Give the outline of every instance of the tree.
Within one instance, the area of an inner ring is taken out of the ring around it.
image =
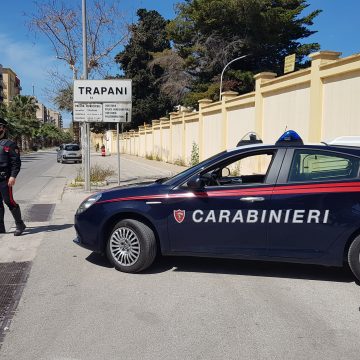
[[[81,8],[73,2],[66,2],[62,0],[47,0],[44,2],[35,2],[35,12],[29,16],[29,22],[30,28],[45,35],[51,43],[58,59],[67,63],[72,71],[73,75],[73,79],[78,79],[80,70],[82,65],[82,21]],[[119,12],[118,1],[113,1],[95,0],[88,4],[87,19],[88,45],[88,62],[87,66],[89,73],[93,71],[101,72],[106,64],[106,60],[109,55],[115,48],[126,40],[127,36],[127,31],[125,26],[123,14]]]
[[[70,133],[65,132],[61,129],[57,128],[55,125],[48,123],[44,123],[40,128],[38,132],[38,136],[42,139],[43,139],[43,146],[51,146],[58,145],[61,143],[67,143],[72,142],[72,138]]]
[[[184,100],[194,106],[196,99],[207,96],[217,99],[219,79],[222,70],[227,63],[233,59],[242,55],[249,54],[247,58],[233,64],[227,75],[231,75],[232,82],[224,82],[224,90],[231,89],[241,92],[246,92],[253,89],[252,74],[263,71],[273,71],[281,74],[284,57],[289,54],[296,53],[298,67],[303,66],[304,56],[319,49],[319,44],[315,43],[304,44],[299,41],[308,37],[315,32],[309,29],[320,10],[314,11],[307,15],[301,15],[308,6],[307,0],[226,0],[187,0],[177,5],[177,17],[167,25],[168,33],[174,44],[174,52],[185,61],[185,70],[191,79],[188,86],[188,94]]]
[[[173,105],[169,97],[163,94],[160,89],[160,84],[159,80],[163,72],[162,68],[154,63],[150,68],[153,57],[153,53],[161,52],[166,49],[170,49],[170,41],[167,39],[166,28],[167,21],[156,11],[148,11],[144,9],[137,10],[138,22],[130,27],[131,36],[129,41],[124,50],[116,55],[115,61],[119,64],[124,73],[124,77],[132,79],[133,99],[132,126],[136,127],[152,120],[157,119],[173,109]]]
[[[44,2],[35,2],[35,13],[28,15],[30,29],[41,33],[49,40],[52,45],[57,58],[67,64],[71,70],[73,79],[79,79],[79,74],[82,64],[82,25],[81,8],[73,2],[67,2],[63,0],[47,0]],[[110,53],[118,46],[126,40],[128,34],[123,15],[119,10],[118,1],[93,0],[90,4],[88,1],[87,21],[88,57],[87,67],[89,74],[97,72],[104,77],[107,72],[107,68]],[[56,97],[58,96],[62,99],[68,95],[67,86],[59,87]],[[77,123],[74,129],[76,141],[79,141],[79,131]],[[64,109],[69,106],[64,104]]]
[[[36,131],[40,126],[40,124],[36,117],[36,112],[38,108],[35,97],[31,96],[16,95],[13,99],[8,108],[7,114],[9,119],[9,128],[10,132],[15,139],[21,138],[21,147],[23,150],[29,147],[29,144],[36,135]]]

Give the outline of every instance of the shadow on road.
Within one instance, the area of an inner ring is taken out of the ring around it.
[[[47,155],[49,155],[50,154],[55,156],[56,153],[52,152],[42,152],[38,153],[32,153],[28,155],[24,154],[21,154],[21,161],[24,162],[32,162],[32,161],[41,159]]]
[[[285,278],[348,283],[354,282],[359,285],[350,271],[347,267],[342,268],[313,265],[287,263],[224,259],[201,258],[193,257],[163,257],[159,256],[150,268],[139,274],[140,275],[155,274],[169,271],[206,273],[261,277]],[[85,259],[91,263],[102,267],[113,268],[106,256],[93,252]]]
[[[326,267],[313,265],[252,261],[242,260],[220,259],[216,259],[189,257],[164,257],[158,259],[151,268],[144,272],[144,274],[159,273],[171,270],[181,272],[194,272],[235,275],[241,275],[259,277],[289,278],[298,279],[323,281],[338,282],[353,282],[354,278],[351,272],[346,268]]]
[[[27,227],[23,233],[22,236],[39,233],[46,232],[50,232],[59,231],[73,227],[73,224],[64,224],[60,225],[48,225],[32,227]]]
[[[85,259],[89,262],[95,265],[108,268],[113,268],[113,267],[105,256],[95,252],[93,252]]]

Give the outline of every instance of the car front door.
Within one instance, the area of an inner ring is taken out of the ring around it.
[[[205,187],[196,191],[192,191],[184,184],[169,194],[168,204],[170,211],[168,219],[168,229],[171,251],[187,253],[199,253],[229,256],[245,255],[266,255],[267,249],[266,223],[263,217],[270,205],[271,194],[285,153],[284,149],[268,149],[264,151],[250,151],[214,165],[198,174],[207,181]]]
[[[347,238],[359,227],[360,211],[360,205],[359,158],[341,153],[325,150],[303,148],[303,149],[288,149],[271,201],[271,208],[278,221],[269,222],[269,254],[274,257],[308,259],[323,257],[338,239]]]

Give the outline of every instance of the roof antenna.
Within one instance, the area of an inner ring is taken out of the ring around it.
[[[285,133],[287,130],[287,124],[284,131]]]

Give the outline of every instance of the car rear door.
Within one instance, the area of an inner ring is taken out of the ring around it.
[[[268,227],[269,245],[270,256],[286,258],[312,259],[323,257],[337,240],[344,241],[360,226],[360,193],[359,170],[359,158],[345,153],[330,151],[325,149],[307,148],[292,149],[288,148],[280,174],[272,195],[270,211],[277,215],[276,221],[269,221]]]

